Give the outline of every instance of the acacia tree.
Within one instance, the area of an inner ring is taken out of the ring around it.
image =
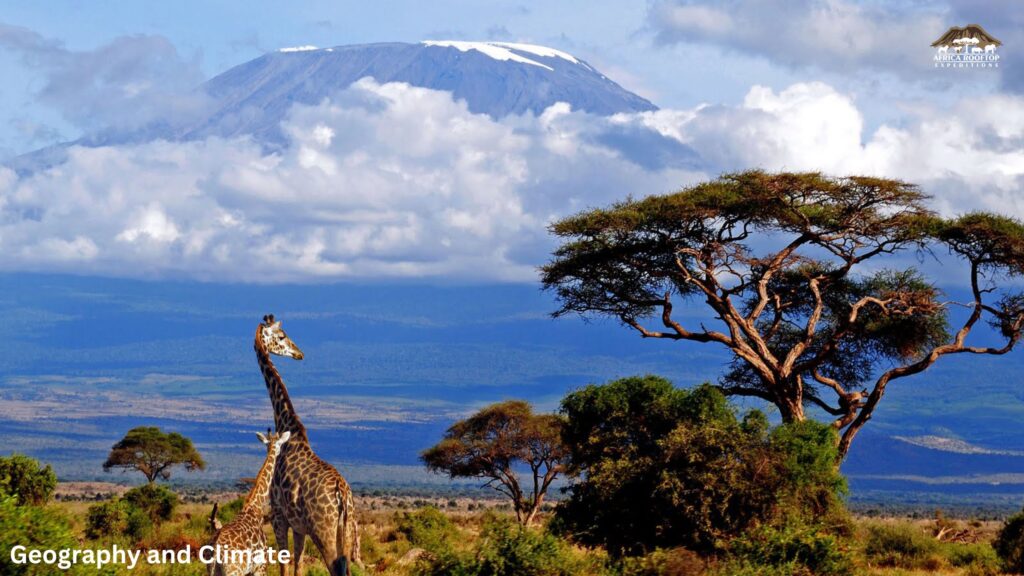
[[[669,195],[632,200],[575,215],[552,224],[551,232],[564,240],[542,272],[545,288],[555,291],[560,303],[555,317],[571,313],[615,317],[644,337],[720,344],[733,352],[735,362],[719,384],[724,393],[762,398],[778,407],[784,422],[804,420],[806,405],[813,404],[831,415],[839,436],[839,459],[844,458],[854,437],[871,417],[889,382],[923,372],[942,357],[957,354],[1006,354],[1019,341],[1024,320],[1024,294],[1013,292],[1004,280],[1024,273],[1024,226],[1018,220],[981,212],[944,220],[926,208],[927,197],[917,186],[896,180],[856,176],[835,178],[816,173],[778,173],[750,171],[728,175]],[[893,255],[938,255],[941,250],[959,259],[964,275],[972,296],[965,302],[948,301],[915,267],[884,267],[902,261]],[[699,301],[712,312],[716,323],[689,325],[673,316],[673,306],[680,301]],[[985,318],[1004,340],[996,346],[969,345],[966,338]],[[959,307],[965,312],[952,331],[950,310]]]
[[[176,432],[165,433],[156,427],[136,427],[127,432],[125,437],[114,445],[103,465],[105,472],[115,468],[121,468],[125,470],[136,470],[144,474],[150,485],[158,478],[169,479],[174,466],[183,465],[188,472],[205,469],[205,463],[189,439]]]
[[[479,478],[488,480],[484,485],[495,490],[511,499],[518,521],[525,526],[531,524],[540,509],[547,491],[552,483],[564,469],[567,451],[561,439],[563,418],[552,414],[534,414],[528,402],[513,400],[494,404],[451,426],[440,443],[422,453],[421,458],[430,471],[447,473],[451,478]],[[519,466],[529,470],[532,486],[524,489],[516,470]]]

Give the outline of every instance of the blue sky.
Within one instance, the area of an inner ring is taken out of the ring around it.
[[[282,47],[432,39],[495,40],[541,44],[571,52],[663,110],[608,119],[556,107],[535,118],[489,118],[470,115],[445,93],[368,82],[321,106],[295,108],[284,127],[292,146],[272,155],[244,139],[77,148],[63,165],[27,176],[0,167],[0,269],[159,278],[167,276],[236,281],[243,270],[237,263],[263,262],[277,271],[263,282],[407,277],[530,282],[552,245],[543,228],[553,218],[633,194],[662,193],[728,170],[756,167],[873,174],[908,179],[924,186],[944,215],[982,208],[1023,216],[1024,73],[1024,9],[1009,0],[966,1],[746,0],[653,0],[649,2],[309,2],[287,6],[273,2],[104,3],[44,2],[5,6],[0,29],[0,159],[89,134],[188,112],[193,87],[226,69]],[[1003,41],[999,70],[935,70],[929,44],[949,27],[977,22]],[[698,161],[689,167],[639,165],[601,139],[610,130],[646,131],[695,151]],[[379,99],[379,112],[347,108],[350,97]],[[416,120],[428,114],[441,128],[424,134]],[[422,137],[419,147],[390,135],[414,132]],[[450,126],[466,127],[466,138],[452,138]]]

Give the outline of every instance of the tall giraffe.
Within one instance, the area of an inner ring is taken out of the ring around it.
[[[267,456],[244,503],[240,512],[233,521],[220,529],[216,517],[216,504],[210,522],[217,530],[210,544],[232,550],[262,551],[266,554],[267,540],[263,529],[264,519],[264,509],[268,503],[271,481],[277,459],[281,451],[281,446],[289,440],[291,433],[287,431],[279,435],[270,433],[266,436],[257,432],[258,438],[267,446]],[[208,565],[208,576],[237,576],[262,575],[266,574],[266,563],[256,562],[254,557],[249,557],[245,562],[215,562]]]
[[[304,354],[285,333],[271,314],[257,327],[254,346],[258,362],[266,384],[274,411],[275,426],[278,433],[291,432],[292,439],[283,450],[275,470],[270,492],[272,525],[279,548],[286,547],[290,528],[293,537],[292,574],[299,575],[306,535],[311,538],[332,576],[351,576],[350,562],[360,563],[360,544],[352,492],[347,482],[334,467],[319,458],[311,448],[305,428],[299,419],[280,374],[272,362],[271,354],[301,360]],[[284,563],[280,565],[280,576],[287,575]]]

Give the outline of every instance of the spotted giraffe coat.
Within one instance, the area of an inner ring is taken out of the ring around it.
[[[348,483],[335,468],[318,457],[310,446],[306,430],[297,416],[286,387],[271,358],[271,353],[300,359],[304,356],[280,328],[280,324],[268,315],[257,329],[254,346],[259,366],[264,377],[273,408],[276,428],[279,433],[290,431],[293,439],[282,450],[271,485],[271,522],[278,542],[287,542],[289,529],[293,536],[292,573],[297,575],[303,552],[305,537],[309,536],[318,550],[332,576],[346,576],[351,574],[350,562],[361,564],[358,526],[354,513],[354,499]]]
[[[286,432],[281,435],[272,434],[268,436],[258,435],[267,447],[267,455],[241,510],[234,520],[217,531],[210,544],[217,547],[235,550],[267,551],[267,541],[264,529],[264,509],[268,503],[270,488],[277,460],[281,452],[281,446],[290,438],[290,433]],[[266,574],[266,564],[252,560],[240,563],[215,562],[208,565],[208,576],[260,576]]]

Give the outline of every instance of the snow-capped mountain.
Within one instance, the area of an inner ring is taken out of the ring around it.
[[[373,77],[378,83],[403,82],[415,86],[451,92],[454,98],[465,101],[470,111],[498,117],[529,112],[537,114],[558,101],[568,103],[573,109],[601,115],[657,109],[651,102],[626,90],[582,60],[562,51],[537,45],[496,42],[426,41],[418,43],[380,43],[319,48],[312,46],[284,48],[229,69],[197,88],[207,103],[199,114],[186,119],[167,118],[164,122],[128,131],[110,131],[88,134],[78,140],[45,148],[16,158],[6,163],[20,172],[29,172],[64,161],[68,145],[98,146],[159,140],[193,140],[211,136],[228,137],[251,135],[269,147],[286,144],[279,125],[294,104],[318,104],[362,78]]]
[[[278,139],[277,127],[293,103],[315,104],[364,77],[371,77],[380,82],[404,82],[415,86],[451,92],[455,98],[465,100],[471,111],[497,117],[528,112],[539,113],[556,102],[566,102],[576,109],[601,115],[656,109],[652,103],[624,89],[583,61],[565,52],[537,45],[490,42],[427,41],[416,44],[384,43],[318,48],[310,46],[280,49],[233,68],[209,80],[203,88],[218,104],[210,115],[181,132],[177,137],[231,136],[248,133],[273,141]]]

